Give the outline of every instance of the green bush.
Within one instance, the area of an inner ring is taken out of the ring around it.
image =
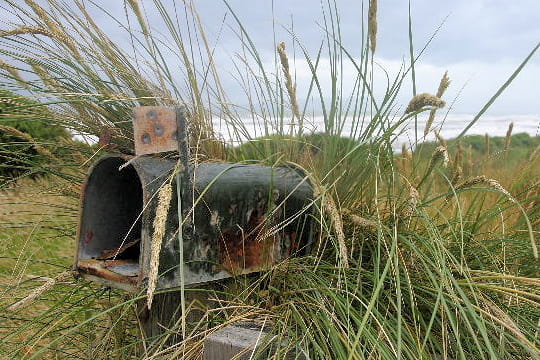
[[[54,119],[51,112],[46,105],[29,99],[6,90],[0,90],[0,182],[4,182],[26,176],[34,179],[40,175],[44,175],[43,166],[50,162],[54,161],[54,154],[56,146],[59,140],[69,138],[70,134],[62,127],[54,124]]]

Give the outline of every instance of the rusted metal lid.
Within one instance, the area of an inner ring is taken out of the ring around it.
[[[175,107],[157,106],[144,106],[134,108],[133,123],[134,133],[135,151],[136,155],[150,154],[169,151],[178,151],[178,133]]]

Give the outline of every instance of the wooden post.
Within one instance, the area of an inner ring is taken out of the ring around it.
[[[169,337],[165,343],[168,345],[173,345],[179,343],[183,339],[179,324],[197,322],[202,319],[205,313],[205,309],[197,310],[191,309],[187,316],[182,316],[181,295],[180,291],[172,291],[167,293],[155,294],[154,297],[152,307],[149,311],[146,305],[146,300],[138,301],[138,314],[144,334],[145,341],[150,342],[171,330]],[[201,291],[191,290],[185,294],[186,307],[190,308],[193,302],[197,302],[208,306],[208,290]]]
[[[244,326],[236,325],[229,325],[215,332],[206,338],[204,342],[204,351],[203,360],[227,360],[231,359],[240,360],[250,360],[255,352],[259,349],[267,333],[261,326],[254,324],[245,324]]]

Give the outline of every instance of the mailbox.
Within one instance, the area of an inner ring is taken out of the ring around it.
[[[183,173],[190,177],[180,184],[181,194],[173,193],[160,254],[158,289],[180,287],[182,268],[184,285],[197,284],[242,274],[261,271],[290,256],[304,253],[308,248],[312,237],[311,210],[313,191],[308,178],[296,168],[210,162],[190,166]],[[118,155],[104,157],[98,160],[89,171],[82,194],[75,267],[86,278],[129,291],[136,291],[145,287],[150,265],[150,252],[157,201],[157,192],[164,182],[170,180],[176,164],[174,160],[148,156],[135,157]],[[178,211],[177,196],[181,196],[182,212]],[[182,231],[183,245],[179,243],[177,232]],[[180,263],[180,245],[182,249],[184,262]]]

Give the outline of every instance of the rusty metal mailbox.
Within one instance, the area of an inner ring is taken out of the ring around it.
[[[177,193],[173,193],[160,254],[158,289],[181,286],[181,266],[184,285],[196,284],[267,269],[280,260],[306,251],[311,239],[310,212],[313,192],[308,179],[295,168],[221,163],[203,163],[189,166],[190,181],[181,181],[181,200],[188,199],[189,203],[178,214]],[[157,191],[171,176],[176,164],[173,160],[147,156],[134,158],[124,155],[103,157],[91,168],[83,190],[75,267],[84,277],[132,292],[145,287],[150,265],[150,252],[153,230],[152,226],[157,206]],[[177,235],[178,228],[182,231],[184,264],[180,263],[180,245]]]

